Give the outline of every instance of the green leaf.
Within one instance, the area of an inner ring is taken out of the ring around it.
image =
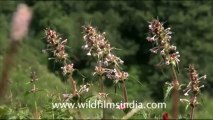
[[[187,99],[180,99],[180,102],[189,104],[191,102]]]
[[[146,112],[144,111],[142,111],[143,118],[146,119],[148,118],[148,116]]]
[[[180,91],[181,89],[181,87],[186,86],[186,84],[180,84],[179,89]]]
[[[164,91],[165,91],[164,97],[164,101],[166,101],[166,100],[170,94],[172,89],[173,89],[173,85],[172,87],[171,83],[165,83],[165,87]]]
[[[185,109],[186,112],[187,110],[190,105],[191,104],[187,104],[186,108]]]

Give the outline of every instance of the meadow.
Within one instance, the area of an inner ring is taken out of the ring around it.
[[[148,1],[51,1],[34,1],[22,0],[20,1],[0,1],[0,89],[0,118],[3,119],[161,119],[165,120],[172,119],[212,119],[211,109],[213,108],[212,98],[213,72],[213,54],[212,50],[213,28],[213,12],[213,1],[170,1],[164,0],[156,1],[152,0]],[[126,106],[112,109],[104,108],[80,108],[76,109],[66,108],[53,108],[52,103],[84,103],[88,101],[105,101],[108,103],[125,103],[136,101],[144,103],[166,103],[166,108],[149,108],[139,109]]]

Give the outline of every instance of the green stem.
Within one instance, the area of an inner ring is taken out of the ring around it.
[[[39,119],[37,107],[36,96],[36,86],[37,85],[33,84],[33,89],[35,90],[34,93],[34,100],[35,110],[35,114],[34,118],[37,119]]]
[[[54,120],[54,109],[52,109],[52,119]],[[53,104],[53,100],[52,98],[52,102]]]
[[[35,99],[35,112],[36,118],[38,118],[38,114],[37,107],[37,103]]]

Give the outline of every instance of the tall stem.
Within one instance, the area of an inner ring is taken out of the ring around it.
[[[34,102],[35,108],[35,112],[33,117],[35,118],[33,119],[39,119],[39,115],[37,107],[36,96],[36,86],[34,82],[33,86],[33,90],[35,90],[34,93]]]
[[[37,108],[37,104],[36,99],[34,105],[35,103],[35,118],[38,119],[39,119]]]
[[[191,101],[192,101],[191,106],[190,116],[190,120],[193,120],[194,116],[195,105],[194,102],[196,98],[195,95],[193,95]]]
[[[128,102],[128,98],[127,91],[125,83],[124,79],[123,81],[122,79],[121,84],[123,95],[124,101],[127,102]],[[120,71],[118,67],[116,65],[115,68],[118,70],[116,71]]]
[[[104,83],[102,77],[103,76],[99,76],[99,80],[100,90],[101,93],[104,93]]]
[[[173,65],[171,65],[172,73],[172,81],[173,85],[174,89],[173,87],[172,100],[172,115],[173,119],[177,119],[176,120],[178,119],[179,111],[179,83],[175,69],[175,66]]]
[[[75,98],[77,96],[78,98],[77,93],[77,89],[76,84],[77,84],[75,80],[73,78],[71,74],[67,76],[69,77],[68,78],[70,81],[72,89],[72,93]],[[78,107],[77,112],[77,113],[79,117],[79,119],[82,119],[82,116],[80,111]]]
[[[71,86],[73,91],[72,92],[73,96],[76,96],[77,94],[76,82],[73,78],[72,75],[68,75],[68,79],[70,80]]]
[[[99,80],[100,92],[100,93],[104,93],[104,83],[101,75],[98,76]],[[103,107],[102,114],[103,114],[103,118],[101,119],[107,119],[106,110],[107,109]],[[106,100],[106,96],[104,96],[104,101],[102,102],[108,102]]]
[[[120,84],[122,85],[122,89],[123,95],[125,102],[128,102],[127,91],[125,83],[125,81],[124,81]]]
[[[9,73],[13,65],[15,55],[17,52],[19,46],[19,42],[17,41],[11,40],[12,42],[10,44],[7,52],[4,59],[2,73],[0,81],[0,98],[4,98],[3,97],[7,89],[9,81]]]

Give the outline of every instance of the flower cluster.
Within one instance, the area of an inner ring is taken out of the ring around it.
[[[188,96],[190,91],[191,94],[190,95],[191,99],[190,100],[186,99],[182,99],[183,102],[187,102],[191,107],[193,110],[194,108],[198,103],[197,98],[197,97],[200,92],[200,88],[204,87],[205,86],[200,84],[201,81],[199,80],[204,79],[204,80],[208,77],[205,75],[201,77],[199,77],[199,75],[197,71],[196,69],[195,71],[194,65],[189,65],[188,71],[189,71],[190,82],[188,84],[185,90],[183,91],[186,91],[184,95],[187,96]],[[193,117],[193,113],[191,113],[191,117]]]
[[[170,40],[171,42],[171,37],[172,31],[171,33],[171,28],[164,28],[162,23],[157,20],[152,20],[154,21],[150,22],[149,28],[150,32],[150,36],[146,38],[148,42],[154,42],[156,46],[155,47],[150,49],[151,52],[154,53],[160,53],[163,58],[165,64],[168,65],[172,64],[172,65],[176,66],[180,62],[179,57],[180,57],[179,53],[176,49],[176,46],[172,45],[171,46]]]
[[[73,70],[74,70],[73,65],[74,64],[68,64],[60,68],[63,70],[63,75],[72,74]]]
[[[102,75],[106,75],[107,78],[112,79],[118,81],[122,81],[128,78],[128,73],[120,70],[120,64],[121,66],[124,62],[118,57],[113,54],[112,51],[114,49],[108,42],[105,37],[105,33],[101,33],[97,32],[96,28],[93,27],[89,25],[85,25],[87,26],[83,26],[83,30],[85,34],[83,38],[86,43],[82,48],[86,51],[87,51],[87,55],[97,57],[98,61],[97,60],[97,64],[95,67],[95,73],[93,74]]]
[[[122,82],[122,80],[124,80],[128,78],[128,73],[126,72],[120,71],[116,69],[112,69],[114,70],[109,70],[108,74],[107,72],[107,77],[110,79],[112,79]]]
[[[33,84],[33,88],[29,91],[33,93],[34,93],[38,91],[38,87],[37,89],[35,84],[38,80],[37,75],[36,77],[36,72],[34,71],[32,71],[30,77],[31,78],[30,83],[31,83]]]
[[[79,96],[84,93],[89,91],[89,86],[90,88],[91,84],[88,84],[88,83],[84,85],[80,85],[80,89],[78,90],[76,94]],[[72,94],[63,94],[63,97],[64,101],[70,101],[68,100],[73,99],[73,97],[76,97]]]
[[[186,91],[184,95],[186,96],[190,95],[188,93],[191,91],[192,94],[196,96],[199,94],[200,90],[200,88],[204,87],[204,85],[200,85],[200,83],[201,81],[199,80],[204,79],[204,81],[207,77],[207,75],[201,76],[203,77],[199,77],[199,75],[197,71],[194,67],[194,65],[189,65],[189,72],[190,80],[189,84],[188,84],[186,89],[184,90]]]
[[[62,39],[56,32],[56,31],[49,29],[47,29],[45,30],[47,42],[48,43],[47,47],[53,52],[54,57],[56,61],[62,61],[67,60],[68,55],[65,51],[65,44],[67,43],[67,39],[66,39],[62,41]]]
[[[87,92],[88,92],[90,84],[82,85],[80,86],[79,90],[77,89],[76,82],[73,78],[72,75],[73,71],[75,70],[73,66],[75,65],[72,62],[71,64],[69,58],[68,60],[68,55],[65,51],[65,46],[67,43],[67,39],[63,40],[60,36],[56,31],[50,29],[46,29],[45,31],[47,42],[47,48],[46,50],[51,52],[53,56],[54,57],[49,59],[55,59],[55,61],[60,63],[64,66],[61,67],[63,75],[66,76],[70,80],[72,89],[72,94],[63,94],[64,99],[66,100],[73,99],[73,101],[76,97],[78,99],[82,93]]]
[[[50,29],[46,29],[45,31],[47,42],[47,50],[51,51],[53,54],[53,58],[48,58],[51,59],[55,59],[56,62],[61,62],[64,66],[60,68],[63,70],[63,75],[67,75],[72,73],[74,71],[73,64],[67,64],[68,59],[68,55],[65,51],[65,46],[67,42],[67,39],[63,40],[62,39],[59,34],[58,35],[56,31]]]

